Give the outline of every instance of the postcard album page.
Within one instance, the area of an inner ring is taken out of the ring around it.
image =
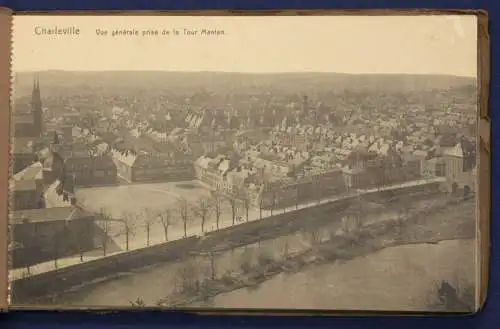
[[[415,312],[475,312],[481,303],[481,283],[479,195],[478,101],[479,97],[478,15],[327,15],[235,16],[219,15],[14,15],[12,29],[11,166],[9,181],[10,306],[48,309],[152,307],[208,309],[236,309]]]

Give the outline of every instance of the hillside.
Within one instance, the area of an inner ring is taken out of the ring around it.
[[[212,72],[187,72],[125,71],[91,72],[51,71],[38,72],[41,85],[45,94],[50,95],[79,93],[84,94],[95,92],[116,92],[120,93],[140,89],[146,89],[150,91],[166,91],[177,93],[203,91],[218,93],[263,93],[268,92],[291,93],[318,93],[347,90],[354,91],[392,92],[416,92],[434,89],[465,88],[475,86],[475,79],[464,77],[432,75],[373,75],[369,74],[361,75],[355,75],[332,73],[297,73],[255,74]],[[16,96],[21,96],[30,93],[33,83],[34,73],[23,72],[16,74],[15,79]]]

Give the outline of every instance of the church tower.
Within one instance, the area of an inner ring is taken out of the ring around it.
[[[43,114],[41,98],[40,91],[39,82],[38,78],[35,78],[33,86],[32,96],[31,103],[31,110],[33,117],[33,132],[35,136],[41,136],[43,132]]]

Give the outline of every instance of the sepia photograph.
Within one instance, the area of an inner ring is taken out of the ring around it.
[[[478,196],[478,62],[477,17],[472,15],[338,16],[121,16],[17,15],[13,17],[11,121],[11,169],[9,179],[9,275],[11,307],[90,309],[159,307],[163,308],[416,312],[473,312],[478,309],[479,271]]]

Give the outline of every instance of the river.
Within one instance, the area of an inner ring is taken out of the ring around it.
[[[428,305],[431,291],[438,281],[447,280],[454,284],[475,283],[474,261],[474,240],[450,240],[434,244],[418,244],[390,247],[377,252],[350,260],[308,267],[296,274],[281,274],[255,287],[241,289],[218,295],[210,300],[191,305],[198,306],[241,308],[333,309],[393,310],[422,311]],[[176,292],[182,280],[189,276],[221,278],[225,273],[240,270],[243,263],[254,265],[264,256],[278,260],[284,256],[305,251],[314,243],[325,241],[332,235],[338,234],[340,223],[334,222],[316,231],[302,231],[292,235],[275,239],[217,254],[212,257],[205,255],[194,255],[189,262],[159,265],[135,271],[124,276],[92,285],[71,293],[65,293],[53,302],[73,306],[112,307],[129,306],[131,301],[141,299],[148,305],[154,305],[158,301]],[[371,221],[382,220],[397,214],[384,212],[383,214],[369,216]]]
[[[441,280],[447,280],[455,285],[458,280],[461,285],[475,282],[475,272],[471,262],[473,256],[474,246],[473,240],[453,240],[442,242],[436,245],[432,244],[409,245],[387,248],[374,254],[343,262],[317,266],[296,274],[282,274],[262,284],[256,290],[242,289],[217,296],[212,300],[198,306],[207,306],[241,308],[258,308],[317,309],[367,310],[422,311],[433,301],[432,291],[434,285]]]

